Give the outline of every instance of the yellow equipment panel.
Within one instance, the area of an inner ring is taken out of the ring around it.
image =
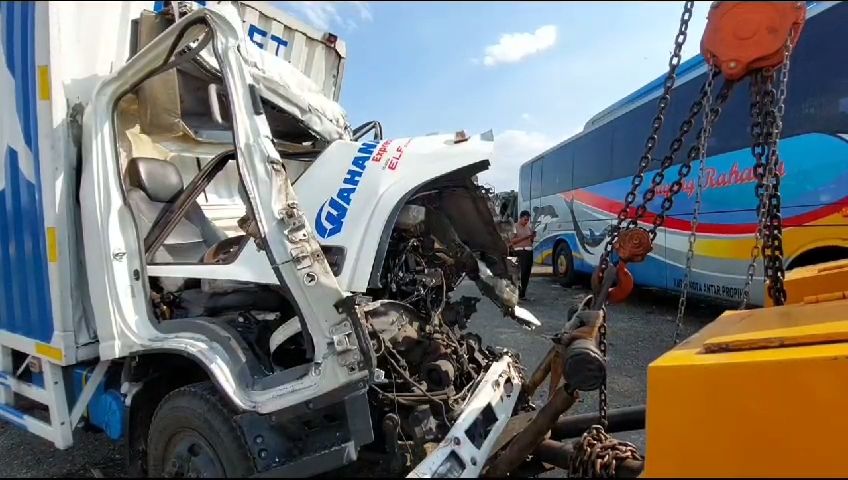
[[[844,290],[848,287],[848,260],[838,260],[819,264],[796,268],[786,272],[784,287],[787,293],[786,304],[811,303],[817,303],[848,298],[848,291]],[[765,306],[769,307],[773,306],[771,299],[766,295]]]
[[[812,304],[798,304],[744,311],[729,311],[649,365],[646,426],[645,477],[848,477],[848,461],[843,438],[848,429],[848,415],[845,410],[848,399],[848,300]]]

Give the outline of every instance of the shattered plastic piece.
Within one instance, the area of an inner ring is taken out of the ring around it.
[[[541,322],[528,310],[520,306],[516,306],[514,310],[516,320],[531,329],[536,327],[541,326]]]

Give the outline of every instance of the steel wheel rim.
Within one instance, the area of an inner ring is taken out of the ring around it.
[[[165,477],[174,478],[221,478],[226,476],[226,472],[218,455],[206,439],[200,434],[193,430],[184,429],[177,432],[166,445],[163,465]]]
[[[557,256],[557,270],[559,274],[566,274],[568,269],[567,260],[564,254],[561,254]]]

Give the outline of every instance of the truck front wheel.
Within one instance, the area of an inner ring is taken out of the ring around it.
[[[233,417],[234,413],[226,404],[211,382],[202,382],[177,389],[166,396],[156,410],[149,430],[147,450],[147,463],[148,475],[152,477],[246,477],[255,474],[253,462],[242,435]]]

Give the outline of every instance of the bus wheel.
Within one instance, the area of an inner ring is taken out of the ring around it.
[[[233,418],[233,412],[226,405],[211,382],[202,382],[177,389],[166,396],[156,409],[149,431],[147,460],[148,474],[152,477],[203,477],[207,478],[244,477],[256,474],[252,459],[240,431]]]
[[[569,286],[573,284],[575,280],[575,276],[572,253],[567,242],[561,242],[556,247],[553,259],[553,270],[554,275],[559,281],[562,286]]]

